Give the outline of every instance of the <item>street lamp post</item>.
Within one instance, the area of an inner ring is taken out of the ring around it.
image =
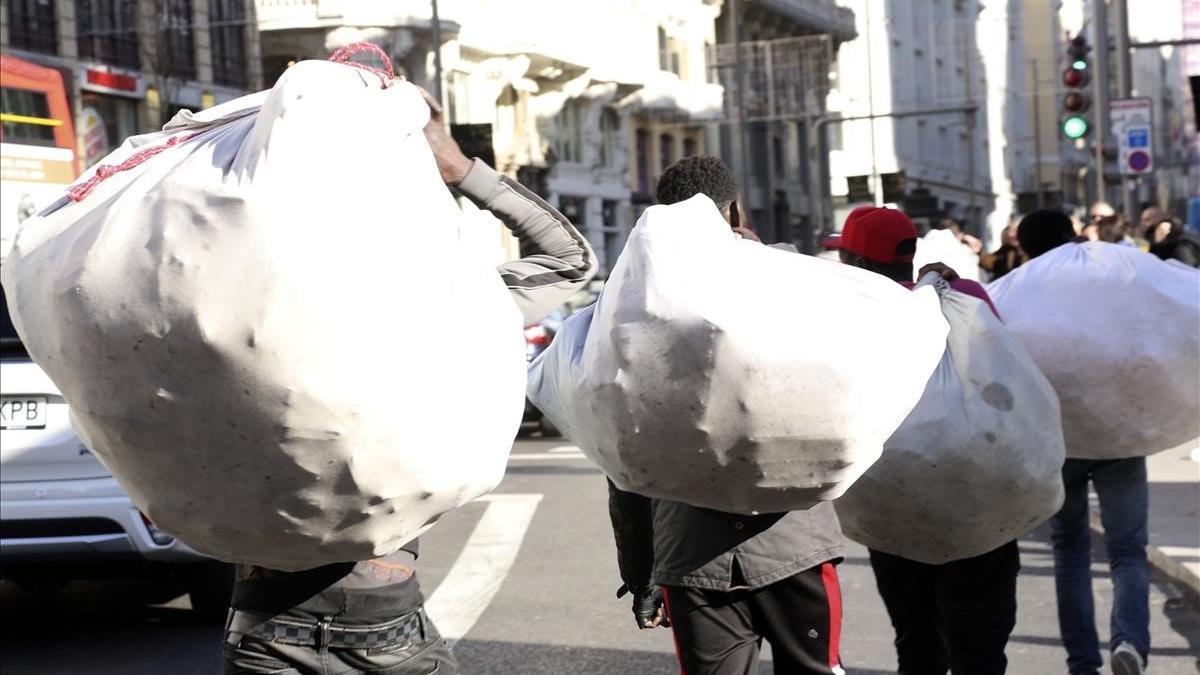
[[[435,96],[439,104],[443,104],[442,70],[441,49],[441,35],[438,5],[438,0],[431,0],[432,24],[432,33],[435,71],[434,78]]]

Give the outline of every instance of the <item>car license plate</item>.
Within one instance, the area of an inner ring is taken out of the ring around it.
[[[48,404],[47,396],[23,396],[11,397],[5,396],[0,399],[0,428],[7,429],[37,429],[45,427]]]

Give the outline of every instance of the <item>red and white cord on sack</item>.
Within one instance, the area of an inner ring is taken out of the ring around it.
[[[69,189],[67,193],[68,200],[79,202],[89,194],[102,182],[114,174],[132,169],[164,151],[194,137],[199,134],[174,135],[162,145],[145,148],[135,153],[119,164],[115,165],[100,165],[88,180]]]
[[[382,86],[386,88],[395,77],[393,66],[390,58],[383,49],[373,43],[365,42],[355,42],[336,49],[330,53],[328,60],[360,69],[374,74],[380,78]],[[373,54],[383,62],[383,68],[374,67],[351,60],[354,56],[366,53]]]

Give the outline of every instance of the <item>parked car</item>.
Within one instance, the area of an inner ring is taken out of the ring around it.
[[[527,366],[550,345],[559,326],[567,314],[561,308],[556,310],[540,322],[525,327],[524,332],[526,347]],[[542,437],[556,437],[561,436],[560,430],[533,405],[527,397],[525,404],[523,423],[534,423],[541,432]]]
[[[149,576],[186,587],[195,613],[206,619],[223,620],[228,609],[233,583],[233,566],[204,557],[160,529],[141,513],[103,464],[94,456],[71,428],[66,401],[44,371],[30,359],[14,328],[5,298],[0,290],[0,510],[0,575],[30,589],[54,589],[78,577]]]
[[[574,295],[561,307],[557,309],[540,322],[527,326],[524,331],[527,350],[527,365],[531,362],[550,345],[558,328],[566,318],[575,312],[594,303],[598,297],[604,281],[595,280]],[[526,398],[523,423],[535,423],[544,437],[557,437],[561,435],[560,430],[533,405],[531,401]]]

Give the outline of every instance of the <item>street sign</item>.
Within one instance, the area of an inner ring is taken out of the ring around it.
[[[1122,175],[1143,175],[1153,171],[1153,132],[1152,101],[1148,98],[1131,98],[1129,99],[1115,99],[1110,102],[1110,115],[1112,132],[1117,136],[1118,150],[1117,164]]]

